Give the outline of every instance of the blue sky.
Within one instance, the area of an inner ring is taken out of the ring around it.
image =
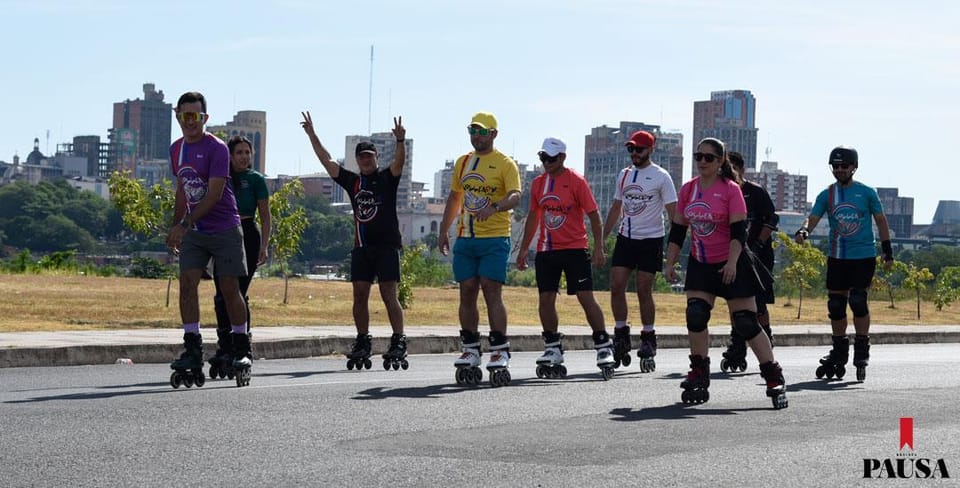
[[[372,130],[389,131],[393,115],[401,115],[414,143],[414,179],[433,186],[433,175],[444,163],[470,149],[465,127],[476,110],[494,111],[501,123],[496,145],[522,162],[533,163],[543,137],[555,136],[567,141],[569,166],[582,170],[584,137],[592,127],[629,120],[658,124],[685,134],[685,178],[689,177],[693,104],[717,90],[748,89],[757,97],[758,158],[769,145],[782,170],[809,175],[809,200],[832,180],[825,161],[830,148],[841,143],[858,148],[862,164],[856,177],[871,186],[900,187],[901,195],[915,197],[915,223],[930,223],[938,200],[959,198],[950,175],[960,102],[960,4],[955,2],[825,1],[499,1],[364,1],[184,2],[0,0],[4,74],[0,83],[4,117],[0,117],[0,160],[11,162],[15,151],[25,158],[37,136],[45,153],[47,129],[50,133],[49,148],[83,134],[107,135],[113,102],[142,97],[141,84],[154,82],[171,103],[185,90],[201,90],[208,98],[212,124],[226,123],[237,110],[266,110],[268,123],[267,170],[269,175],[310,173],[321,170],[298,124],[301,109],[311,110],[318,133],[337,158],[343,156],[345,135],[368,133],[369,46],[375,45]]]

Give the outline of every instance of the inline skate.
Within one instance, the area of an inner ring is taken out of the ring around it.
[[[547,378],[551,379],[564,378],[567,376],[567,369],[563,364],[564,360],[562,342],[562,335],[555,332],[542,332],[544,343],[544,351],[542,355],[536,359],[536,374],[538,378]]]
[[[175,389],[182,385],[181,384],[189,388],[193,386],[202,387],[205,382],[205,378],[203,370],[202,345],[202,339],[200,334],[189,333],[185,333],[183,338],[184,340],[184,351],[179,358],[173,361],[170,366],[174,371],[170,377],[170,384]]]
[[[250,337],[247,333],[232,333],[234,355],[232,366],[234,370],[237,388],[250,385],[252,363],[251,342]]]
[[[597,352],[596,363],[601,372],[604,381],[611,379],[614,375],[616,361],[614,359],[614,344],[609,335],[604,331],[595,331],[592,335],[594,343],[594,347]]]
[[[788,404],[786,393],[785,382],[780,365],[774,361],[760,364],[760,373],[766,383],[766,394],[772,401],[773,408],[777,410],[787,408]]]
[[[697,355],[690,355],[690,369],[685,380],[681,382],[681,386],[684,390],[681,396],[682,403],[687,404],[699,404],[707,402],[709,398],[710,373],[709,368],[710,358]]]
[[[825,377],[829,380],[833,378],[842,379],[846,372],[845,367],[848,360],[849,350],[849,338],[845,336],[832,336],[833,348],[827,355],[820,359],[821,366],[816,369],[816,376],[819,380]]]
[[[856,367],[856,377],[858,382],[863,382],[866,378],[866,369],[869,363],[869,348],[870,350],[869,336],[863,335],[856,335],[854,339],[854,344],[853,346],[854,352],[852,365]]]
[[[632,348],[630,336],[630,327],[628,326],[619,328],[615,328],[615,332],[613,342],[613,348],[615,369],[621,366],[628,367],[631,362],[630,352]]]
[[[479,384],[482,380],[482,371],[479,367],[481,362],[480,343],[480,334],[477,332],[470,332],[462,329],[460,333],[462,354],[455,360],[454,365],[456,368],[455,377],[457,385],[469,385],[474,386]]]
[[[371,356],[371,347],[372,336],[368,334],[358,334],[353,344],[351,352],[346,355],[348,359],[346,364],[347,370],[352,370],[355,368],[359,371],[363,369],[370,369],[372,365]]]
[[[491,331],[489,338],[490,359],[486,366],[489,376],[490,386],[497,387],[509,385],[511,379],[511,375],[509,369],[509,360],[510,356],[509,349],[510,345],[506,337],[503,333],[495,331]]]
[[[734,330],[731,330],[730,339],[727,350],[722,354],[723,358],[720,364],[720,368],[722,372],[742,372],[746,370],[747,366],[746,358],[747,352],[747,345],[745,339],[738,333]]]
[[[656,370],[656,363],[654,358],[657,352],[657,343],[656,334],[654,330],[648,331],[641,331],[640,336],[641,343],[637,355],[640,360],[640,369],[642,373],[652,372]]]
[[[407,340],[405,335],[395,333],[391,336],[389,350],[382,355],[384,371],[392,368],[395,371],[399,369],[407,370],[409,366],[407,359]]]

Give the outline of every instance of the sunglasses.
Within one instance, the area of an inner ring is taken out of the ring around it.
[[[628,152],[631,153],[639,153],[637,154],[644,152],[648,147],[643,146],[627,145],[626,147]]]
[[[554,163],[558,161],[560,157],[560,153],[555,156],[550,156],[543,152],[539,152],[538,155],[541,162],[545,164]]]
[[[839,169],[844,170],[848,169],[853,165],[850,163],[831,163],[831,167],[835,170]]]
[[[177,118],[184,123],[192,121],[198,122],[202,122],[206,114],[202,112],[177,112]]]
[[[468,126],[468,131],[470,135],[475,135],[486,136],[493,132],[496,129],[489,129],[478,127],[472,126]]]
[[[712,163],[720,158],[718,156],[710,153],[694,152],[694,159],[698,162],[704,160],[708,163]]]

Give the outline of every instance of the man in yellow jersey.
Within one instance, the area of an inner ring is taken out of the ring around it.
[[[517,165],[511,158],[494,148],[494,141],[498,134],[496,117],[489,112],[479,112],[474,115],[468,128],[473,151],[459,158],[456,163],[438,240],[441,251],[445,256],[450,250],[450,237],[448,233],[453,222],[457,217],[457,237],[453,249],[453,269],[455,278],[460,284],[459,318],[461,326],[462,355],[455,361],[457,384],[477,384],[481,380],[478,296],[481,289],[487,306],[490,329],[489,341],[491,356],[487,366],[492,386],[500,386],[509,383],[509,343],[507,339],[507,313],[502,300],[502,287],[506,279],[506,267],[510,252],[511,211],[520,201],[521,186]]]

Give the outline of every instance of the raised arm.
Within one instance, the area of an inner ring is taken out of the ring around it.
[[[301,113],[304,120],[300,122],[302,127],[309,138],[315,153],[317,157],[323,165],[328,174],[332,178],[337,178],[339,174],[340,166],[332,159],[330,154],[322,144],[316,134],[313,125],[311,116],[309,111]]]
[[[397,177],[401,176],[405,161],[405,149],[405,135],[406,131],[402,124],[402,117],[394,117],[394,127],[392,130],[396,140],[396,147],[394,160],[390,166],[390,170],[393,176]]]

